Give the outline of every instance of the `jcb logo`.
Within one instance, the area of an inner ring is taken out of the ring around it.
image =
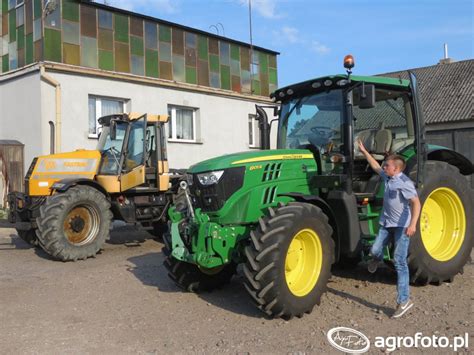
[[[48,170],[52,170],[56,169],[56,162],[53,160],[46,160],[45,163],[45,169]]]

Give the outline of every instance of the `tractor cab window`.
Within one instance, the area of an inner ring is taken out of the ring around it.
[[[375,107],[362,109],[358,107],[359,97],[359,93],[354,89],[353,106],[355,159],[365,159],[359,151],[356,143],[359,138],[362,141],[368,150],[379,160],[383,160],[387,154],[396,153],[414,142],[414,130],[410,102],[407,93],[396,91],[377,89],[375,91]]]
[[[116,127],[115,139],[112,139],[110,133],[110,126],[105,126],[100,136],[98,145],[98,149],[102,154],[102,162],[100,170],[100,174],[109,175],[119,175],[120,162],[126,131],[128,123],[124,122],[117,122]]]
[[[146,147],[147,157],[146,166],[149,167],[156,167],[157,159],[157,146],[156,129],[155,125],[149,125],[146,129],[145,143]]]
[[[307,148],[314,145],[322,154],[327,154],[331,152],[341,152],[343,144],[343,132],[342,128],[343,118],[343,96],[341,90],[333,90],[335,91],[325,92],[293,99],[282,104],[279,127],[278,148],[282,149],[291,148]]]
[[[138,166],[144,164],[144,160],[145,156],[144,152],[145,146],[145,131],[146,125],[144,118],[131,122],[131,124],[126,153],[125,162],[124,166],[126,171],[129,171]]]

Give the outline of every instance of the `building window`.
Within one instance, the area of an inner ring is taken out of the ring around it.
[[[259,131],[258,122],[255,115],[251,114],[250,113],[248,121],[249,133],[249,147],[252,148],[259,148],[260,145],[259,140]]]
[[[170,119],[168,123],[168,137],[170,140],[174,140],[186,142],[197,142],[196,131],[196,109],[187,107],[169,106],[168,108],[168,112]]]
[[[101,130],[101,127],[98,122],[98,119],[103,116],[114,114],[123,113],[125,105],[125,100],[121,99],[100,97],[94,96],[89,96],[89,138],[97,138]]]

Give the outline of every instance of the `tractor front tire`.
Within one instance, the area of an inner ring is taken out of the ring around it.
[[[320,298],[327,288],[327,283],[331,275],[331,266],[334,261],[334,242],[332,238],[332,229],[328,222],[328,217],[316,206],[306,203],[293,202],[274,210],[269,208],[270,216],[260,219],[258,227],[251,234],[250,243],[245,249],[247,261],[244,265],[245,287],[259,308],[272,318],[282,317],[289,320],[294,316],[301,317],[306,313],[310,313],[315,305],[320,303]]]
[[[39,242],[38,238],[36,234],[36,229],[30,229],[28,230],[17,230],[18,236],[23,240],[29,244],[34,247],[39,247]]]
[[[108,237],[113,213],[110,210],[110,203],[102,193],[93,187],[80,185],[72,187],[63,193],[57,193],[47,198],[45,204],[40,207],[40,217],[37,218],[38,230],[37,234],[40,244],[45,251],[55,259],[63,261],[74,261],[95,256],[99,251]]]
[[[177,286],[186,291],[198,293],[202,291],[211,291],[215,289],[222,288],[225,284],[229,283],[232,277],[236,272],[236,264],[232,262],[224,266],[212,269],[205,269],[201,268],[196,265],[178,260],[172,256],[171,235],[170,233],[165,233],[163,237],[164,246],[162,251],[165,256],[164,265],[168,271],[168,275],[174,282]]]
[[[474,235],[473,217],[474,213],[473,204],[473,192],[468,183],[466,178],[462,176],[457,168],[444,162],[434,161],[428,161],[425,165],[425,181],[419,193],[421,204],[421,212],[419,220],[419,226],[416,233],[411,239],[408,259],[412,282],[420,284],[435,283],[439,284],[445,281],[452,281],[455,275],[462,272],[464,266],[469,260],[473,245]],[[416,178],[412,172],[411,179]]]

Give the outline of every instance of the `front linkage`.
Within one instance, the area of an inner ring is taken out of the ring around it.
[[[247,237],[249,227],[240,225],[228,226],[222,226],[214,222],[211,222],[209,216],[198,208],[194,210],[190,200],[187,185],[188,184],[181,182],[181,194],[184,195],[187,207],[186,212],[182,212],[178,211],[176,206],[171,207],[168,212],[170,217],[171,225],[170,231],[171,251],[171,256],[180,261],[196,265],[202,269],[216,269],[232,262],[242,262],[240,255],[242,255],[239,245],[242,245],[241,241]]]

